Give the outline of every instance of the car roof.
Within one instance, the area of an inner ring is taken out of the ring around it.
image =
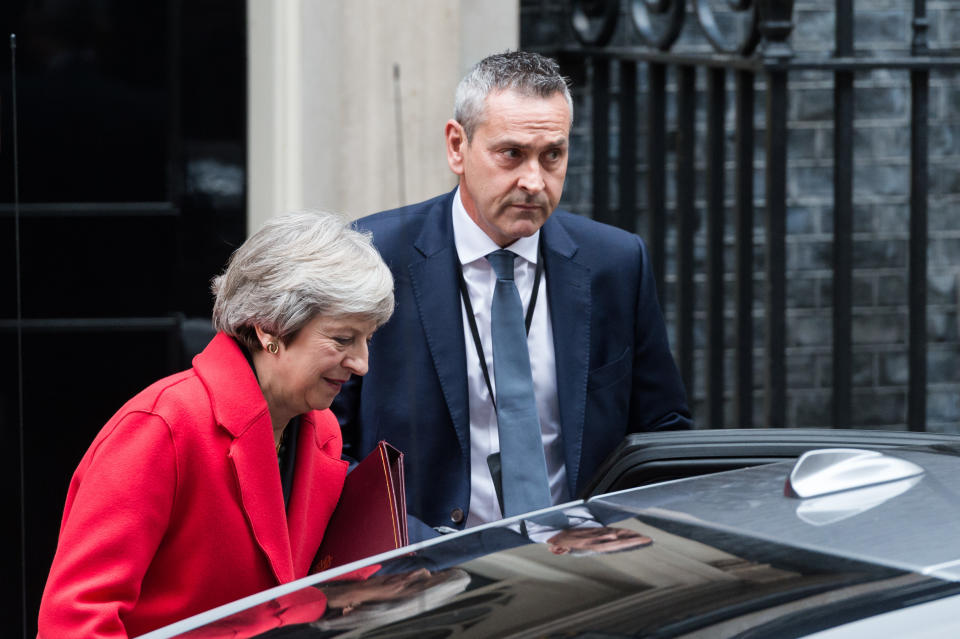
[[[608,554],[577,556],[553,554],[546,536],[535,540],[536,522],[522,531],[518,517],[455,533],[315,575],[259,593],[146,635],[151,639],[176,636],[191,630],[199,636],[215,636],[225,628],[239,636],[260,636],[249,628],[265,629],[269,637],[364,636],[422,636],[433,631],[449,636],[542,636],[555,633],[567,636],[682,636],[704,631],[713,636],[787,637],[846,630],[841,636],[857,636],[857,627],[880,614],[939,616],[930,636],[955,631],[960,620],[943,614],[944,604],[926,615],[914,603],[958,600],[960,596],[960,544],[953,538],[960,522],[960,500],[951,480],[960,468],[954,448],[920,447],[883,451],[886,455],[918,465],[920,475],[803,499],[786,496],[783,488],[795,464],[779,463],[672,481],[610,494],[552,509],[566,513],[573,528],[579,529],[585,516],[595,525],[626,529],[650,538],[653,543]],[[296,610],[298,597],[319,591],[330,595],[339,588],[412,574],[419,569],[441,580],[430,596],[417,594],[396,607],[380,604],[349,620],[330,606],[314,615]]]
[[[902,448],[884,453],[888,457],[912,462],[923,470],[919,476],[839,491],[808,499],[797,499],[784,496],[785,481],[793,462],[776,463],[686,479],[604,495],[595,499],[596,503],[668,521],[688,522],[741,535],[960,582],[960,536],[951,533],[960,529],[960,493],[956,479],[960,466],[960,459],[949,449]]]

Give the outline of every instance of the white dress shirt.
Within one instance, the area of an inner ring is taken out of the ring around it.
[[[554,347],[547,292],[545,272],[541,279],[527,342],[552,502],[557,504],[569,501],[559,418]],[[466,306],[461,299],[465,340],[470,424],[471,490],[467,527],[503,518],[487,462],[487,456],[500,450],[496,412],[485,381],[467,316]],[[496,276],[485,256],[500,248],[469,216],[462,205],[459,188],[453,200],[452,217],[455,244],[474,314],[492,387],[496,392],[490,324],[491,305]],[[507,248],[519,256],[515,261],[515,280],[526,315],[531,297],[537,264],[539,231],[531,237],[519,239]]]

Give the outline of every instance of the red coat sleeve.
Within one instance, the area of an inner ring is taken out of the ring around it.
[[[143,578],[167,529],[176,493],[177,479],[176,453],[168,426],[162,418],[149,412],[135,411],[120,417],[112,429],[105,429],[87,451],[70,484],[56,553],[41,603],[39,617],[39,637],[50,639],[73,637],[110,638],[128,636],[120,617],[131,609],[138,599]]]

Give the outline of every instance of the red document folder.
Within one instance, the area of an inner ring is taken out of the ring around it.
[[[315,561],[314,572],[331,568],[380,553],[396,549],[408,544],[403,465],[403,453],[382,440],[375,449],[347,475],[338,504],[329,521]]]

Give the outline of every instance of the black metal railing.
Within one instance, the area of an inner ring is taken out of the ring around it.
[[[908,73],[910,78],[909,311],[907,428],[926,430],[928,119],[931,73],[960,70],[960,55],[948,51],[932,52],[927,42],[926,0],[914,0],[909,50],[901,54],[858,51],[854,43],[854,0],[835,0],[835,50],[827,53],[796,55],[790,43],[795,18],[793,0],[727,0],[723,13],[714,10],[719,1],[699,0],[682,0],[585,0],[565,2],[561,7],[575,40],[554,45],[535,43],[531,47],[558,58],[565,68],[580,68],[579,76],[589,77],[592,102],[592,217],[635,231],[641,207],[648,225],[641,231],[650,245],[659,292],[665,290],[668,217],[668,171],[663,157],[674,156],[675,281],[674,350],[684,383],[692,394],[695,375],[704,375],[705,401],[697,421],[703,427],[761,424],[776,427],[787,425],[787,267],[788,93],[791,77],[804,71],[833,75],[832,427],[851,426],[853,337],[852,333],[855,75],[879,70]],[[755,173],[763,170],[764,258],[762,352],[763,416],[754,416],[754,283]],[[705,220],[705,293],[704,367],[695,367],[695,226],[700,213]],[[646,140],[646,201],[638,206],[638,74],[644,81]],[[612,162],[610,145],[611,75],[615,67],[620,99],[613,105],[620,126],[616,161]],[[724,419],[725,352],[729,330],[733,351],[732,418]],[[686,22],[696,20],[709,47],[678,46]],[[754,113],[759,84],[765,104],[761,127],[765,136],[759,162],[755,150],[758,128]],[[733,212],[733,264],[724,264],[726,211]],[[732,269],[733,327],[727,330],[725,275]],[[703,151],[698,155],[697,101],[705,113]],[[611,169],[615,168],[619,197],[615,210],[611,204]],[[703,197],[699,212],[696,198],[698,167],[702,167]],[[732,86],[733,122],[727,122],[727,87]],[[731,165],[732,204],[727,204],[727,167]],[[733,133],[732,150],[724,148],[728,132]],[[676,132],[671,144],[667,121]]]

